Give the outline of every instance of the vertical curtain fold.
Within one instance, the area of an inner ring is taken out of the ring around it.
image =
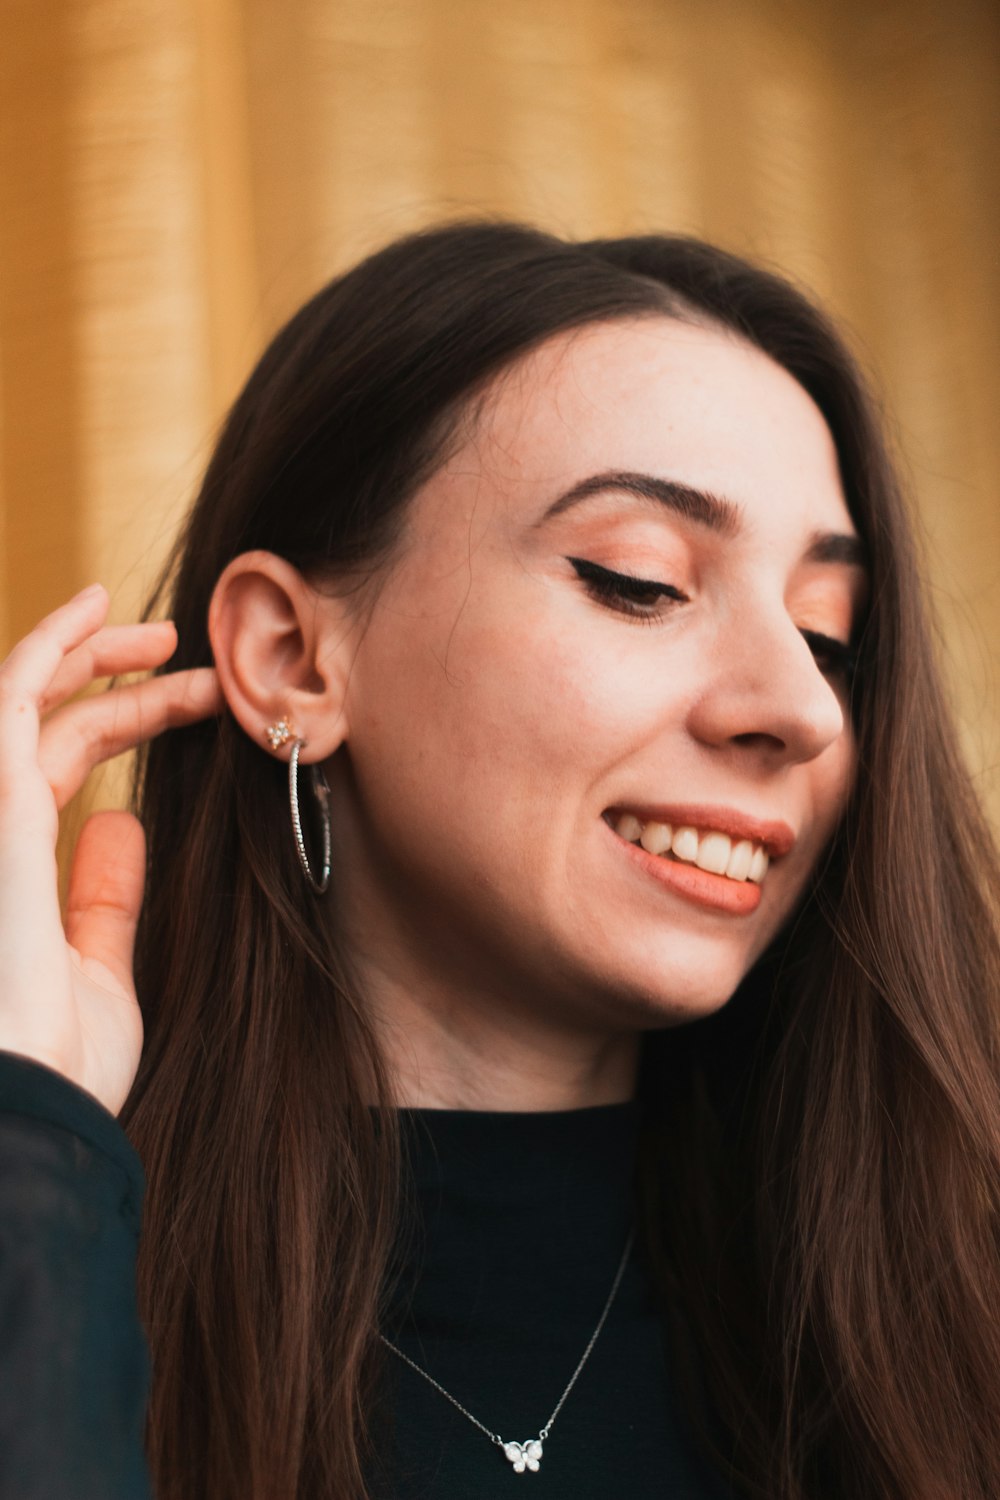
[[[319,282],[388,237],[436,218],[474,212],[513,214],[580,236],[661,228],[694,232],[776,264],[814,290],[846,325],[884,393],[916,500],[967,750],[1000,823],[1000,443],[997,424],[1000,198],[1000,10],[984,0],[596,0],[169,0],[0,0],[0,650],[80,585],[98,576],[112,589],[115,618],[129,618],[150,584],[188,499],[217,423],[267,336]]]

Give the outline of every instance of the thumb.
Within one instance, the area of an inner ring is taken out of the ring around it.
[[[71,867],[65,926],[67,940],[84,959],[98,960],[128,994],[134,991],[132,965],[135,934],[145,881],[145,834],[137,818],[124,811],[101,811],[90,816],[80,833]]]

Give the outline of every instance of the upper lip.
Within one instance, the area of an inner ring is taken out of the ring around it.
[[[796,833],[784,820],[763,818],[728,807],[703,804],[650,804],[630,801],[621,803],[609,811],[616,813],[631,812],[644,823],[655,821],[670,825],[674,829],[684,826],[693,827],[701,831],[719,831],[736,840],[746,840],[762,846],[770,858],[777,858],[788,853],[795,843]]]

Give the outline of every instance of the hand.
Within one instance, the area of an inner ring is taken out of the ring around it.
[[[117,1115],[136,1076],[144,1033],[132,975],[134,938],[144,885],[145,839],[139,820],[125,811],[97,812],[84,825],[72,861],[65,932],[60,914],[55,850],[59,813],[97,765],[171,727],[190,723],[219,711],[224,705],[215,670],[204,668],[164,675],[68,703],[68,699],[99,677],[152,669],[168,660],[177,646],[172,622],[105,627],[109,596],[99,584],[50,613],[0,663],[0,1047],[48,1065],[91,1093]]]

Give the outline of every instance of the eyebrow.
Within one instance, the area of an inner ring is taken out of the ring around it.
[[[658,503],[677,515],[719,535],[731,537],[740,533],[742,516],[740,506],[732,500],[675,480],[632,471],[617,471],[592,475],[582,480],[555,500],[534,525],[539,526],[598,494],[616,490]],[[833,563],[864,568],[867,564],[866,550],[860,538],[852,533],[816,532],[810,540],[803,560],[818,563]]]

